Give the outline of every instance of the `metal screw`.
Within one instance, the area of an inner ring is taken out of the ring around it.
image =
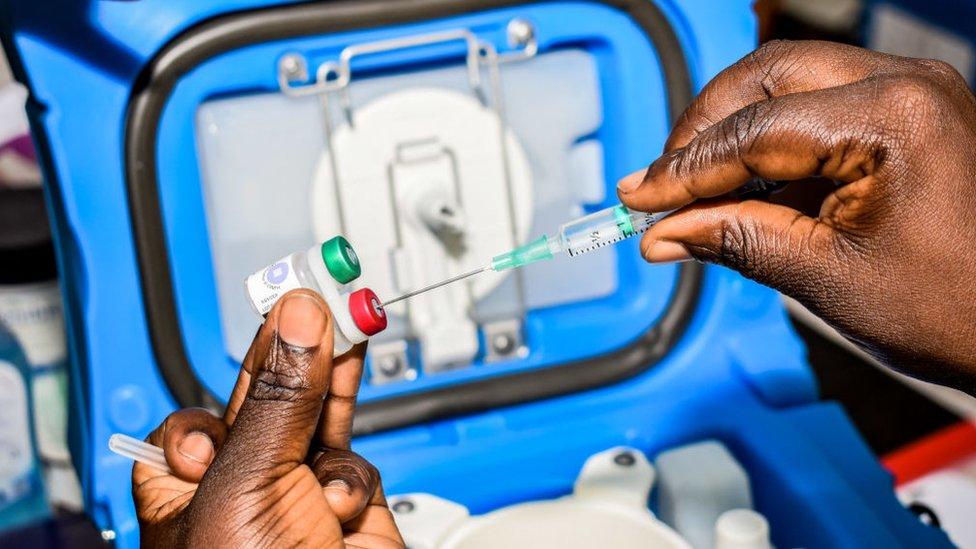
[[[508,44],[512,47],[523,47],[536,38],[534,26],[529,21],[519,18],[511,20],[507,26],[507,34]]]
[[[908,510],[917,516],[920,522],[928,526],[932,526],[936,528],[941,528],[941,523],[937,515],[930,507],[918,502],[913,502],[907,505]]]
[[[614,463],[620,466],[624,467],[628,467],[633,466],[636,462],[636,458],[632,453],[628,451],[624,451],[615,455],[613,459]]]
[[[396,502],[392,505],[392,509],[394,513],[401,514],[405,514],[410,513],[414,511],[416,506],[411,500],[407,499],[403,499]]]
[[[279,62],[279,68],[289,81],[302,80],[308,79],[307,66],[304,58],[297,54],[288,54],[281,58]]]
[[[378,361],[378,368],[384,376],[391,377],[399,373],[403,367],[403,362],[400,357],[394,355],[390,356],[387,356]]]
[[[102,539],[105,541],[112,541],[116,539],[116,531],[109,529],[101,530],[100,534]]]
[[[515,339],[509,334],[502,333],[495,336],[492,340],[492,347],[497,354],[506,355],[512,352],[515,347]]]

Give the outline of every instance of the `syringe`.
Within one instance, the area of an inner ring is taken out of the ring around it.
[[[587,253],[636,235],[641,234],[667,216],[675,210],[656,213],[649,213],[634,211],[620,204],[599,211],[561,225],[553,237],[544,235],[533,241],[492,258],[488,265],[410,292],[383,303],[385,306],[445,285],[489,270],[500,271],[517,268],[539,261],[553,258],[557,254],[565,252],[572,257]]]

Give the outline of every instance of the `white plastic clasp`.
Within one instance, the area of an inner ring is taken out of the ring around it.
[[[467,508],[457,503],[427,493],[416,493],[390,497],[389,505],[397,525],[403,535],[406,546],[412,549],[436,549],[442,546],[442,542],[447,535],[461,526],[470,516]]]
[[[398,147],[397,160],[391,167],[391,178],[396,205],[399,215],[399,232],[402,239],[401,248],[408,260],[404,266],[410,270],[409,274],[397,278],[415,281],[443,280],[455,275],[463,269],[460,262],[466,247],[466,234],[460,202],[460,188],[456,177],[451,150],[434,139]],[[407,303],[407,317],[413,333],[419,334],[424,367],[430,371],[444,370],[456,365],[469,363],[478,350],[477,326],[467,314],[473,305],[471,291],[467,284],[455,284],[416,296]],[[407,292],[415,288],[400,288]]]
[[[642,509],[646,508],[649,495],[655,479],[655,470],[643,453],[635,449],[621,446],[610,449],[592,456],[586,461],[574,485],[574,495],[578,498],[597,499]]]

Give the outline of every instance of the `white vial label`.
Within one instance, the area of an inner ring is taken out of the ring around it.
[[[246,281],[246,289],[252,305],[259,314],[266,315],[281,296],[293,289],[302,287],[294,267],[292,256],[290,255],[249,276]]]

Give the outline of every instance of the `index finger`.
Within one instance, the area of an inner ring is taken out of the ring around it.
[[[353,347],[350,351],[336,359],[333,366],[331,383],[326,397],[320,422],[318,435],[321,443],[328,448],[346,450],[350,449],[353,420],[356,402],[364,367],[364,358],[367,344],[363,343]]]
[[[633,188],[618,187],[618,195],[626,206],[640,211],[655,212],[677,209],[699,199],[714,198],[736,189],[755,177],[775,181],[790,181],[812,177],[825,177],[846,183],[854,182],[876,172],[884,165],[882,129],[870,121],[878,118],[880,109],[886,109],[878,84],[869,80],[841,87],[790,95],[754,103],[732,114],[700,134],[685,147],[666,153],[650,166],[644,178]],[[856,120],[846,116],[849,112],[862,113]]]
[[[845,85],[864,79],[894,62],[897,58],[851,46],[823,41],[780,41],[769,42],[722,71],[706,85],[676,122],[665,146],[666,152],[685,146],[703,131],[735,112],[756,102],[794,93],[813,91]]]
[[[354,519],[346,524],[347,531],[352,532],[345,537],[347,543],[358,547],[397,548],[404,547],[404,541],[400,533],[388,504],[381,484],[379,484],[372,497],[363,511]]]
[[[251,374],[257,350],[267,348],[271,339],[274,335],[274,330],[264,330],[264,324],[262,324],[254,338],[243,360],[236,382],[224,411],[224,421],[228,426],[233,424],[236,419],[239,409],[245,398],[251,381]],[[275,322],[275,316],[269,314],[265,322]]]

